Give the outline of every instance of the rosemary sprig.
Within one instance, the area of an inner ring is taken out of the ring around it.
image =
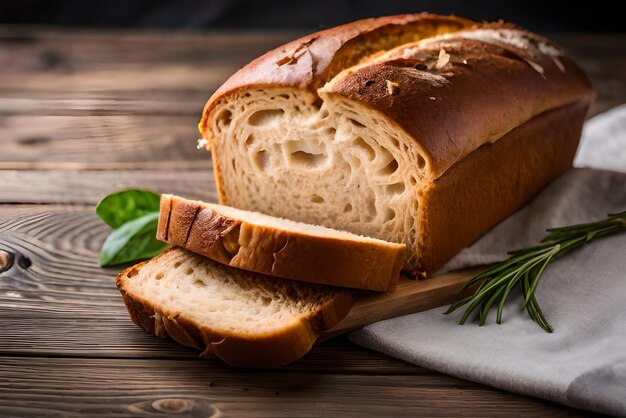
[[[545,238],[538,245],[514,251],[509,252],[509,258],[496,264],[471,279],[466,283],[461,292],[475,285],[479,285],[472,295],[458,300],[452,304],[445,314],[450,314],[464,305],[468,305],[459,323],[463,325],[473,313],[480,326],[485,324],[490,309],[495,305],[497,306],[496,323],[501,324],[503,308],[512,289],[517,285],[524,297],[522,310],[526,310],[531,319],[547,332],[552,333],[553,329],[544,316],[535,297],[535,291],[545,269],[552,261],[593,240],[626,229],[626,211],[610,215],[604,220],[590,223],[548,229]]]

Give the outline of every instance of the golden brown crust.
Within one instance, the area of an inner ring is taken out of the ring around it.
[[[164,339],[169,337],[180,344],[201,351],[200,356],[205,357],[216,356],[229,365],[236,367],[266,368],[286,365],[304,356],[309,351],[321,332],[333,327],[346,316],[352,305],[352,293],[348,290],[338,291],[319,311],[297,323],[269,333],[250,336],[219,332],[186,319],[184,313],[173,315],[161,311],[151,302],[128,294],[125,287],[128,280],[132,279],[147,262],[143,262],[124,270],[117,276],[116,283],[122,295],[132,321],[149,333]],[[161,257],[157,256],[152,262]]]
[[[513,213],[525,204],[553,179],[570,168],[576,151],[588,103],[583,101],[544,113],[510,132],[497,142],[484,145],[450,168],[445,175],[434,181],[430,189],[423,191],[420,220],[424,232],[419,250],[420,264],[414,273],[430,275],[462,249],[474,241],[487,230]]]
[[[179,246],[184,247],[189,236],[191,228],[198,213],[199,209],[197,206],[188,205],[184,200],[171,198],[170,209],[167,215],[168,219],[167,224],[168,228],[166,232],[167,242],[174,243]]]
[[[246,65],[231,77],[214,93],[205,106],[199,126],[201,133],[205,136],[208,117],[213,107],[222,97],[247,87],[280,86],[304,89],[316,95],[316,90],[342,70],[355,64],[368,55],[389,49],[401,44],[432,36],[441,33],[447,33],[469,27],[476,22],[453,16],[442,16],[425,13],[419,13],[364,19],[328,29],[303,37],[270,51]]]
[[[173,245],[179,246],[217,261],[224,264],[228,264],[239,249],[240,222],[220,215],[211,210],[204,207],[201,202],[185,199],[175,196],[168,195],[164,197],[173,201],[172,209],[169,215],[171,220],[168,238],[163,240]],[[176,231],[182,227],[185,231]],[[166,215],[161,212],[160,217]]]
[[[273,276],[314,283],[353,288],[381,291],[393,290],[397,284],[404,257],[405,246],[401,244],[351,241],[331,236],[323,237],[248,223],[245,219],[235,219],[219,213],[219,205],[210,205],[165,194],[162,199],[171,201],[171,211],[160,213],[163,218],[169,217],[167,234],[160,234],[161,239],[173,245],[180,246],[230,266]]]
[[[160,200],[160,215],[158,221],[156,239],[163,241],[167,241],[168,237],[167,235],[168,233],[172,201],[169,195],[163,195],[162,193]]]
[[[577,66],[546,39],[506,24],[485,24],[430,41],[400,47],[376,59],[375,63],[361,67],[340,76],[324,88],[330,94],[335,94],[357,101],[382,113],[418,142],[425,153],[424,157],[428,162],[424,175],[430,178],[438,178],[452,165],[483,144],[495,141],[511,130],[543,112],[580,100],[592,101],[594,94],[589,81]],[[495,44],[490,42],[499,42],[496,34],[508,34],[519,42],[542,45],[525,49],[506,44]],[[489,42],[469,38],[488,32]],[[389,81],[397,86],[391,94],[388,88]],[[540,52],[548,49],[553,55]],[[441,53],[448,56],[439,59]]]

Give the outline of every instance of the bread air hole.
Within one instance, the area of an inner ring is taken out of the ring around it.
[[[268,109],[266,110],[261,110],[254,113],[248,118],[249,125],[260,127],[265,127],[274,125],[279,123],[280,118],[284,115],[284,110],[280,109]]]
[[[357,137],[354,142],[354,145],[358,148],[364,151],[369,161],[373,161],[375,157],[375,151],[363,138],[359,137]]]
[[[356,119],[349,118],[348,120],[354,125],[357,127],[361,128],[365,128],[365,125],[355,120]]]
[[[264,171],[268,163],[269,159],[269,153],[265,150],[259,150],[261,151],[257,151],[253,158],[254,163],[257,169],[261,171]]]
[[[344,155],[342,159],[344,163],[344,167],[346,171],[350,172],[358,170],[361,166],[362,164],[361,160],[357,157],[352,155]]]
[[[420,170],[425,168],[426,162],[422,155],[418,155],[417,161],[418,167]]]
[[[394,219],[396,214],[394,209],[387,207],[384,211],[384,222],[388,222],[393,220]]]
[[[289,165],[293,167],[298,167],[310,169],[321,167],[327,162],[328,158],[326,151],[325,145],[316,141],[306,140],[293,140],[282,143],[283,155]]]
[[[221,111],[217,118],[217,121],[218,127],[229,127],[232,120],[232,112],[226,109],[222,111]]]
[[[371,221],[376,217],[377,213],[377,211],[374,198],[372,197],[371,197],[367,199],[366,204],[366,221]]]
[[[250,146],[251,145],[255,142],[255,138],[253,134],[250,134],[246,139],[245,144],[246,146]]]
[[[404,182],[400,182],[392,184],[386,186],[386,190],[388,195],[395,195],[403,193],[405,189],[405,185]]]
[[[383,176],[389,176],[396,172],[399,166],[397,160],[393,159],[386,165],[386,166],[379,170],[379,174]]]
[[[311,202],[317,204],[326,202],[325,201],[325,200],[322,196],[315,194],[313,194],[310,199]]]
[[[193,285],[196,287],[206,287],[206,285],[202,280],[196,279],[195,281],[194,279]]]
[[[322,165],[326,162],[327,158],[326,154],[315,154],[300,150],[292,153],[289,157],[292,164],[299,165],[309,168],[313,168],[318,167]]]
[[[351,203],[347,203],[344,207],[343,211],[344,213],[348,213],[352,211],[353,209],[352,205]]]

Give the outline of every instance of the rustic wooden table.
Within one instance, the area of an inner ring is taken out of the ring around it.
[[[99,249],[109,229],[95,217],[94,204],[106,193],[126,187],[139,187],[215,201],[215,193],[208,153],[195,150],[196,124],[205,99],[229,74],[256,55],[293,37],[295,33],[181,33],[95,32],[8,27],[0,28],[0,249],[14,255],[14,263],[0,275],[0,416],[78,415],[187,416],[318,416],[519,415],[585,414],[553,403],[512,394],[426,370],[356,346],[341,337],[318,346],[303,360],[277,371],[232,370],[215,360],[199,360],[194,352],[148,335],[131,323],[113,281],[118,268],[100,269],[97,262]],[[556,35],[556,39],[574,55],[591,76],[600,94],[592,114],[626,101],[626,35]]]

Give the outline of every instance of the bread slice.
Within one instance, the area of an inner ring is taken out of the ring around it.
[[[570,167],[586,112],[594,94],[587,77],[561,49],[547,39],[507,23],[475,23],[448,16],[417,14],[363,20],[321,31],[276,48],[237,71],[207,102],[199,128],[211,151],[220,203],[314,224],[318,224],[407,245],[405,268],[411,274],[429,275],[490,228],[520,208],[545,185]],[[556,130],[567,126],[567,136]]]
[[[279,277],[321,284],[379,291],[393,290],[397,285],[404,257],[405,245],[392,243],[319,226],[306,224],[225,206],[184,199],[176,196],[162,195],[157,239],[182,247],[225,264],[242,269]]]
[[[118,274],[116,282],[133,321],[150,333],[162,338],[170,337],[179,343],[202,351],[201,356],[217,356],[229,365],[241,367],[275,367],[285,365],[304,356],[310,349],[321,331],[331,328],[347,314],[352,304],[352,295],[350,290],[273,278],[225,266],[175,246],[149,261],[138,264]]]

